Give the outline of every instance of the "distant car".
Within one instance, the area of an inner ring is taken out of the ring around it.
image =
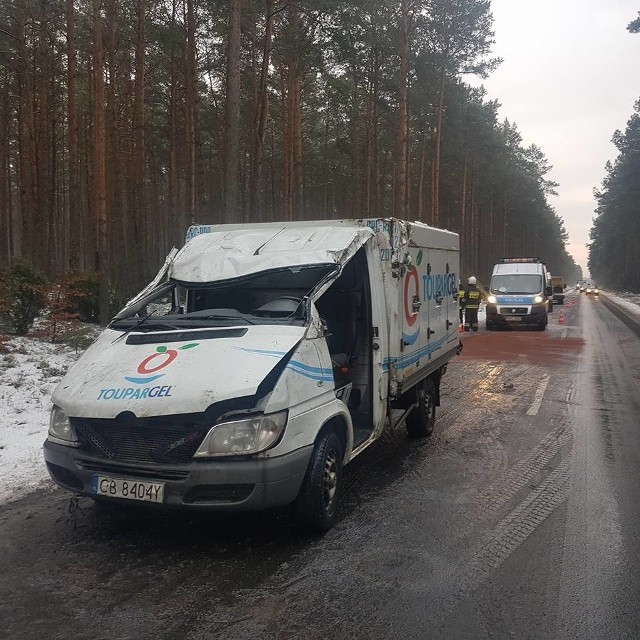
[[[586,287],[586,294],[589,295],[598,295],[599,293],[599,288],[595,285],[590,285]]]

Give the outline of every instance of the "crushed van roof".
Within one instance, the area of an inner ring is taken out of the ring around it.
[[[284,224],[260,227],[226,230],[198,235],[188,242],[175,258],[169,272],[170,278],[185,282],[212,282],[228,280],[269,270],[324,264],[345,264],[374,233],[369,227],[328,226],[290,227]]]

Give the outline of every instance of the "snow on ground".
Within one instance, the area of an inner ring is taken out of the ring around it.
[[[18,497],[34,489],[48,477],[43,458],[42,446],[47,434],[52,392],[68,368],[81,354],[67,345],[53,344],[36,339],[15,337],[0,343],[0,403],[4,417],[0,421],[0,504],[11,498]]]
[[[619,293],[615,294],[604,291],[604,295],[613,302],[632,314],[640,319],[640,294],[626,293]]]
[[[0,405],[3,409],[4,418],[0,421],[0,504],[19,497],[41,486],[48,478],[41,447],[47,435],[52,392],[66,371],[82,353],[71,346],[50,343],[34,338],[15,338],[0,342]],[[640,318],[640,295],[627,293],[612,294],[607,292],[605,296]],[[478,315],[482,327],[486,317],[485,309],[483,304]]]

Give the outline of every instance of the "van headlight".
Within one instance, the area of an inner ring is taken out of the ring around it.
[[[487,302],[491,304],[495,304],[497,303],[497,299],[496,296],[492,295],[489,295],[487,299]]]
[[[543,301],[543,297],[540,295],[536,295],[534,299],[534,303],[542,303]]]
[[[198,458],[217,456],[249,455],[263,451],[274,445],[283,433],[287,418],[287,410],[274,414],[252,417],[244,419],[221,423],[212,427],[193,457]]]
[[[49,429],[48,434],[50,439],[60,444],[69,445],[74,446],[78,444],[78,439],[75,430],[71,424],[68,416],[60,407],[53,405],[50,416]]]

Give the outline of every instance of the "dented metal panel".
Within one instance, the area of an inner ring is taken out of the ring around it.
[[[170,272],[170,277],[183,282],[214,282],[228,280],[271,270],[323,264],[345,264],[374,233],[367,227],[303,226],[273,225],[226,229],[197,235],[182,249],[173,262]]]
[[[303,338],[305,328],[290,326],[252,326],[242,337],[218,339],[192,339],[187,342],[174,340],[180,332],[162,332],[160,344],[128,344],[126,340],[113,341],[121,332],[107,329],[70,370],[54,392],[53,402],[64,407],[69,416],[93,418],[113,418],[126,411],[140,417],[203,412],[212,404],[231,399],[253,396],[261,383],[282,357]],[[190,331],[194,336],[199,331]],[[299,372],[302,377],[304,366]]]

